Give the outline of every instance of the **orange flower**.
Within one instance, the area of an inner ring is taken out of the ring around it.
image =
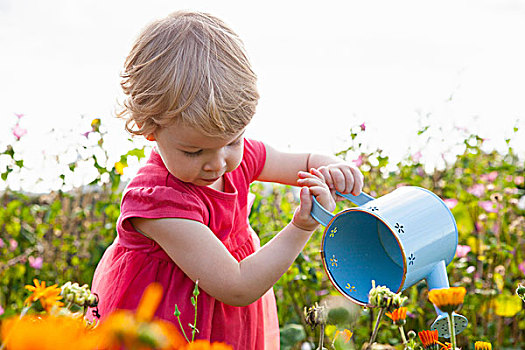
[[[337,330],[334,337],[334,341],[339,337],[337,336],[342,336],[343,338],[344,343],[347,344],[350,340],[353,334],[350,330],[346,329],[345,330],[341,332],[342,331]]]
[[[406,318],[407,307],[401,307],[391,312],[393,313],[387,312],[386,311],[386,316],[387,316],[392,319],[393,323],[397,325],[398,321],[404,321]]]
[[[61,288],[57,288],[57,284],[46,288],[46,282],[44,281],[40,284],[38,280],[34,279],[33,281],[35,285],[26,285],[25,288],[33,293],[25,300],[25,304],[29,306],[33,303],[39,300],[43,308],[49,313],[55,305],[59,307],[65,305],[59,301],[63,297],[60,296]]]
[[[466,290],[464,287],[450,287],[452,288],[434,289],[429,291],[429,300],[437,307],[444,312],[451,313],[459,308],[463,303]]]
[[[154,315],[162,298],[162,286],[157,283],[152,283],[146,288],[137,308],[136,313],[126,310],[118,310],[109,315],[107,319],[100,324],[99,329],[105,342],[105,348],[111,349],[132,348],[151,348],[163,350],[166,349],[180,349],[187,343],[177,329],[172,323],[161,320],[154,320]]]
[[[426,330],[424,331],[418,332],[418,335],[425,349],[433,349],[431,350],[437,349],[438,343],[438,331],[436,330],[432,331]]]
[[[80,350],[90,350],[99,348],[101,344],[96,332],[87,330],[82,320],[68,317],[54,316],[45,316],[41,317],[33,316],[28,316],[22,317],[16,316],[2,322],[1,336],[7,349],[12,350],[31,350],[35,349],[44,350],[64,350],[73,348]]]
[[[187,344],[181,349],[184,350],[233,350],[233,347],[230,346],[224,343],[217,342],[211,343],[209,341],[205,340],[197,340],[195,341]]]
[[[480,341],[476,341],[475,344],[475,350],[492,350],[492,346],[491,343],[487,342]]]

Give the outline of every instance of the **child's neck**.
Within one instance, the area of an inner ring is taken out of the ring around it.
[[[224,192],[224,176],[221,176],[217,181],[207,187],[210,187],[214,189],[219,191]]]

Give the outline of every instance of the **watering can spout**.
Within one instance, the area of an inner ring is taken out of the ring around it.
[[[449,288],[449,284],[446,269],[445,261],[441,260],[426,278],[427,284],[429,290],[436,289]],[[438,330],[438,335],[441,337],[450,338],[450,334],[447,313],[441,311],[439,308],[435,307],[436,312],[438,316],[431,326],[431,330]],[[468,321],[465,317],[454,312],[453,314],[454,320],[454,330],[455,334],[459,334],[466,328]]]

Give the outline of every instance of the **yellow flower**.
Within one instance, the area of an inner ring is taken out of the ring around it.
[[[90,350],[99,348],[101,342],[96,332],[87,330],[84,323],[80,320],[75,318],[46,315],[42,317],[32,316],[26,316],[21,318],[16,316],[6,320],[2,323],[1,334],[6,349],[11,350],[62,350],[71,349],[74,343],[74,350]]]
[[[135,313],[128,310],[118,310],[109,315],[107,319],[100,324],[99,329],[105,341],[105,348],[111,349],[132,348],[152,348],[160,350],[166,349],[179,349],[187,343],[177,329],[172,323],[162,320],[153,319],[156,310],[162,298],[162,286],[157,283],[152,283],[146,288]]]
[[[518,295],[513,295],[499,294],[494,300],[493,305],[496,315],[504,317],[512,317],[522,310],[522,301]]]
[[[424,331],[418,332],[418,335],[425,349],[437,349],[438,341],[438,331],[436,330],[432,331],[426,330]]]
[[[438,341],[436,342],[441,346],[440,350],[445,350],[452,349],[452,344],[448,342],[445,342],[444,344]]]
[[[452,288],[434,289],[429,291],[429,300],[437,307],[444,312],[451,313],[459,308],[463,303],[466,290],[464,287],[450,287]]]
[[[91,125],[93,131],[99,131],[99,130],[101,124],[101,120],[98,118],[92,120]]]
[[[119,161],[114,164],[115,172],[119,174],[119,175],[123,175],[124,169],[127,165]]]
[[[353,334],[350,330],[346,329],[345,330],[341,332],[342,331],[337,330],[334,337],[334,341],[339,337],[337,336],[342,336],[343,338],[344,343],[347,344],[350,340]]]
[[[492,350],[492,348],[491,343],[487,342],[480,341],[476,341],[475,344],[475,350]]]
[[[230,346],[224,343],[217,342],[211,343],[209,341],[205,340],[197,340],[195,341],[187,344],[181,349],[184,350],[233,350],[233,347]]]
[[[386,312],[385,315],[392,319],[393,323],[397,325],[398,321],[404,321],[406,318],[407,307],[401,307],[397,309],[395,309],[391,314],[390,312]]]
[[[39,300],[43,308],[49,313],[54,306],[59,307],[65,305],[59,301],[63,297],[59,295],[61,294],[61,289],[57,287],[57,284],[46,288],[46,282],[44,281],[40,284],[38,280],[34,279],[33,281],[35,285],[26,285],[25,288],[33,293],[25,300],[25,304],[29,306],[33,303]]]

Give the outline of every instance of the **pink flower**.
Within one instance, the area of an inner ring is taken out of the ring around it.
[[[525,259],[523,262],[518,265],[519,270],[525,275]]]
[[[10,246],[10,250],[12,251],[16,250],[16,249],[18,246],[18,242],[16,240],[12,239],[9,242]]]
[[[90,133],[93,131],[88,131],[81,134],[81,135],[85,137],[86,138],[88,138]]]
[[[2,306],[0,304],[0,317],[3,313],[4,315],[4,310]]]
[[[477,232],[481,232],[483,228],[483,224],[477,221],[476,220],[475,225],[474,223]]]
[[[15,114],[15,115],[18,119],[19,121],[24,115],[25,114],[16,113]]]
[[[15,136],[17,140],[21,140],[19,139],[26,134],[27,134],[27,130],[20,127],[21,126],[17,123],[13,129],[12,130],[13,135]]]
[[[4,241],[1,239],[0,240],[0,248],[3,248],[5,245]]]
[[[497,178],[498,174],[498,172],[497,171],[493,171],[487,174],[482,174],[480,177],[481,180],[485,181],[492,182]]]
[[[490,201],[481,201],[477,204],[486,211],[490,213],[496,213],[504,207],[499,203]]]
[[[525,179],[525,177],[523,176],[517,176],[514,178],[514,182],[516,185],[520,185],[524,183]]]
[[[358,167],[359,167],[363,164],[365,160],[365,157],[362,153],[356,160],[353,160],[354,164]]]
[[[360,125],[361,131],[365,131],[366,130],[366,126],[364,122]]]
[[[482,197],[485,192],[485,186],[482,184],[474,184],[474,185],[467,189],[467,192],[479,198]]]
[[[415,163],[419,163],[419,161],[420,161],[422,157],[422,153],[420,151],[416,152],[416,153],[412,155],[412,159]]]
[[[471,250],[471,247],[468,245],[458,245],[456,251],[456,255],[458,258],[462,258],[466,256]]]
[[[29,259],[29,265],[33,268],[38,270],[42,268],[43,262],[43,258],[41,257],[37,257],[29,256],[28,261]]]
[[[518,188],[514,187],[510,188],[508,187],[504,189],[504,193],[510,195],[515,195],[519,193],[519,192]]]
[[[476,270],[475,266],[469,266],[468,268],[467,266],[466,272],[470,274],[474,272]]]
[[[449,209],[453,209],[458,203],[458,201],[459,200],[450,198],[448,199],[444,199],[445,204],[446,204]]]

